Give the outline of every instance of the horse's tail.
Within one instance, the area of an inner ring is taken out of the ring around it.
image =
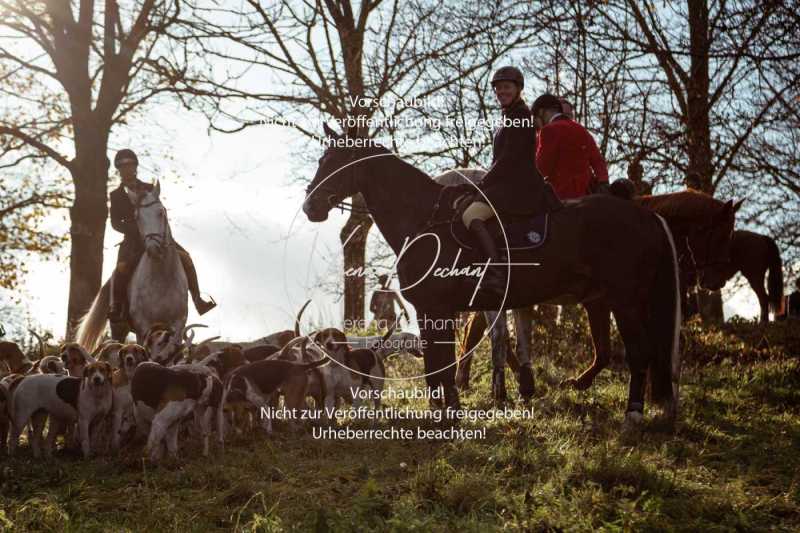
[[[93,352],[98,346],[107,325],[107,317],[110,304],[110,278],[98,292],[88,313],[80,319],[78,326],[76,338],[76,342],[89,352]]]
[[[668,242],[668,253],[658,265],[646,321],[647,331],[652,343],[653,357],[649,366],[650,401],[668,406],[676,415],[679,397],[679,383],[681,364],[679,340],[680,336],[681,314],[677,252],[671,232],[665,220],[656,214],[661,223]]]
[[[777,245],[773,239],[768,237],[769,243],[769,265],[767,285],[768,298],[770,309],[776,314],[780,313],[783,300],[783,285],[784,285],[781,254]]]

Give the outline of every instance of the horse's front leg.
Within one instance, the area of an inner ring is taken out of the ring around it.
[[[610,358],[610,307],[605,299],[599,299],[583,304],[587,312],[594,349],[594,357],[591,366],[576,378],[570,378],[562,381],[561,387],[571,387],[577,390],[586,390],[591,386],[596,376],[608,365]]]
[[[760,320],[761,324],[765,324],[769,322],[769,299],[766,291],[764,287],[764,278],[763,274],[759,280],[756,276],[745,277],[758,298],[760,310]]]
[[[433,313],[423,312],[418,320],[420,324],[420,331],[423,342],[425,375],[426,381],[432,392],[441,389],[444,395],[444,406],[456,409],[460,409],[460,403],[455,383],[455,313]]]
[[[507,400],[507,394],[505,382],[505,372],[509,343],[509,334],[506,319],[506,315],[504,311],[485,311],[486,320],[489,326],[489,334],[491,342],[492,362],[493,366],[492,381],[492,394],[494,401],[498,404],[504,404]]]
[[[122,343],[126,343],[125,342],[130,331],[130,326],[127,320],[123,320],[121,321],[109,321],[111,332],[111,336],[114,341]]]
[[[515,331],[517,340],[515,353],[518,364],[517,374],[520,396],[525,400],[532,398],[534,393],[534,378],[532,370],[531,349],[533,314],[533,307],[526,307],[513,310],[515,322]]]
[[[470,381],[471,368],[476,349],[483,337],[486,326],[485,315],[481,312],[472,313],[472,316],[465,329],[465,340],[463,344],[463,350],[459,357],[456,378],[456,384],[460,390],[465,390],[469,389]]]

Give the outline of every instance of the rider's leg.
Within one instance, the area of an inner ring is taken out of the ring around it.
[[[141,250],[131,241],[124,240],[119,249],[115,271],[112,276],[111,287],[111,298],[109,315],[109,319],[113,322],[119,322],[125,319],[127,308],[127,289],[133,271],[141,254]]]
[[[202,315],[215,307],[216,303],[212,300],[208,302],[201,298],[197,273],[191,257],[187,251],[179,245],[177,245],[180,259],[187,277],[188,286],[193,302],[198,314]]]
[[[464,225],[474,236],[486,257],[490,260],[490,264],[500,262],[500,255],[494,242],[486,227],[486,221],[494,216],[494,212],[488,204],[478,201],[474,201],[466,208],[462,215],[462,221]],[[505,276],[496,268],[488,268],[481,284],[482,287],[502,298],[505,293],[506,283]]]

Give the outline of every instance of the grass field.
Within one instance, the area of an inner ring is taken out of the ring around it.
[[[537,335],[537,389],[534,418],[488,423],[485,441],[320,441],[303,434],[280,431],[270,437],[259,434],[234,437],[223,454],[204,461],[192,447],[177,461],[155,466],[143,462],[139,449],[86,461],[63,455],[49,461],[33,461],[25,447],[18,458],[0,460],[0,529],[19,531],[310,531],[453,531],[522,530],[719,531],[800,530],[800,332],[778,323],[763,331],[753,324],[739,320],[720,329],[705,330],[695,322],[686,327],[681,419],[674,433],[663,430],[650,410],[640,434],[621,434],[627,372],[619,365],[601,374],[593,390],[582,393],[560,390],[557,383],[588,363],[588,346],[582,321],[558,329],[554,336]],[[489,409],[489,362],[483,346],[473,368],[473,388],[461,396],[465,407]],[[390,370],[395,373],[411,372],[417,361],[397,361]],[[511,390],[517,383],[509,376]]]

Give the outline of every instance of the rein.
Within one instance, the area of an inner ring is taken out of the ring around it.
[[[449,224],[456,220],[458,216],[458,209],[453,209],[453,215],[449,218],[436,220],[436,214],[438,213],[441,203],[442,197],[447,187],[442,187],[439,192],[436,200],[433,206],[430,217],[421,225],[421,229],[417,230],[413,237],[415,237],[434,227],[445,224]]]
[[[684,236],[684,242],[687,253],[682,254],[678,259],[680,264],[684,258],[688,257],[692,274],[696,274],[701,270],[707,268],[726,264],[730,261],[720,260],[706,261],[699,263],[696,258],[695,253],[690,243],[690,235]],[[693,233],[699,233],[707,229],[707,236],[705,241],[706,257],[710,254],[712,235],[713,237],[713,224],[709,224],[693,231]]]
[[[356,215],[372,215],[371,211],[367,208],[359,206],[355,206],[352,202],[348,203],[343,199],[338,199],[338,196],[334,194],[328,194],[326,199],[329,208],[338,208],[342,212],[349,212]],[[349,181],[346,185],[348,190],[352,189],[351,184],[357,180],[356,174],[357,170],[354,166],[348,175]],[[352,151],[345,165],[348,165],[354,161],[355,161],[356,154]],[[306,198],[312,191],[312,187],[310,183],[305,191],[306,193]]]
[[[165,222],[164,227],[164,231],[159,233],[148,233],[142,237],[144,243],[147,243],[151,239],[156,241],[156,243],[159,247],[163,247],[166,244],[171,246],[174,242],[171,237],[168,223]],[[136,205],[137,217],[138,219],[138,210],[144,208],[150,207],[157,204],[161,205],[160,199],[157,198],[147,203]]]

